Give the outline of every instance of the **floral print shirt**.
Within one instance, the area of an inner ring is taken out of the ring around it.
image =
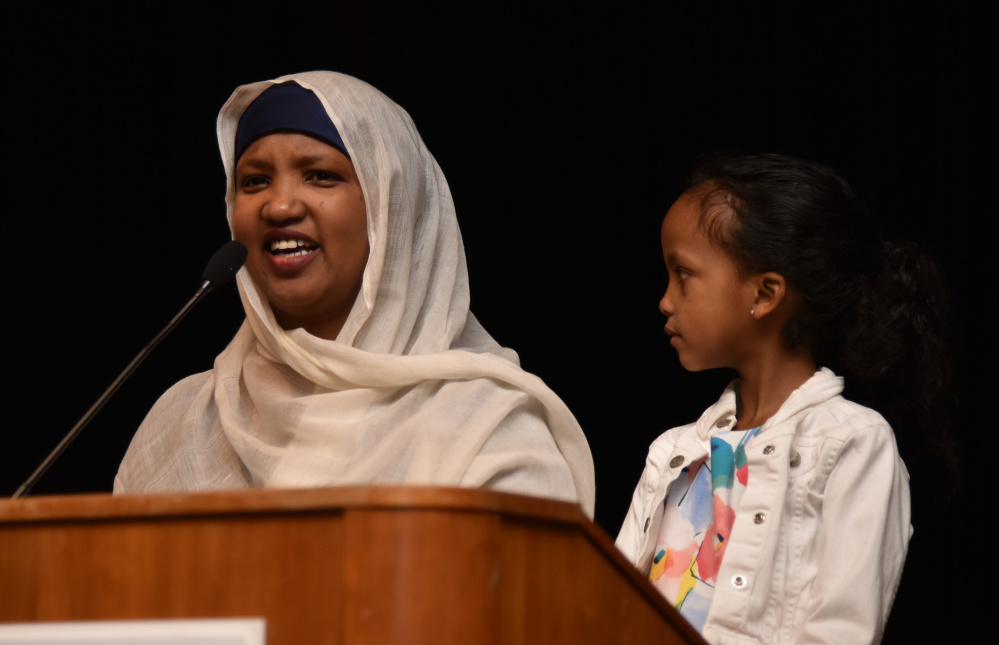
[[[762,429],[758,427],[750,430],[717,431],[710,439],[711,455],[684,468],[666,497],[663,520],[656,544],[650,575],[651,581],[694,627],[701,631],[705,623],[712,599],[717,577],[742,495],[748,482],[748,471],[745,445]]]

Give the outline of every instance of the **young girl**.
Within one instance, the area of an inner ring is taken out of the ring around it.
[[[660,235],[670,283],[659,307],[667,317],[665,330],[685,369],[735,368],[739,376],[697,422],[668,431],[652,444],[632,505],[616,542],[619,548],[711,643],[879,642],[899,582],[911,532],[908,475],[885,417],[855,400],[878,406],[899,429],[919,436],[945,426],[947,353],[942,338],[942,283],[935,268],[914,248],[882,243],[866,211],[843,180],[822,166],[778,155],[712,157],[700,161],[693,171],[686,190],[665,215]],[[852,400],[843,398],[844,377]]]

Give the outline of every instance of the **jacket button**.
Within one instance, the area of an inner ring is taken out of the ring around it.
[[[801,456],[799,452],[795,451],[794,455],[790,461],[790,466],[795,467],[799,466],[801,462]]]
[[[772,454],[775,450],[775,447],[772,445],[767,445],[763,450],[764,455],[768,455]]]
[[[644,525],[643,532],[643,533],[647,532],[648,529],[650,525],[651,518],[647,518]]]
[[[759,512],[754,515],[753,519],[755,524],[760,524],[764,523],[766,519],[766,515],[762,512]]]
[[[737,589],[742,589],[746,587],[749,581],[742,575],[737,575],[732,578],[732,585]]]
[[[676,456],[671,459],[670,464],[669,464],[671,468],[676,468],[680,466],[684,463],[684,456]]]

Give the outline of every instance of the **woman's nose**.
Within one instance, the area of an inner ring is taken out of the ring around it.
[[[306,206],[300,193],[299,187],[289,182],[275,182],[272,186],[269,197],[262,210],[262,214],[265,218],[276,221],[282,221],[301,218],[306,214]]]

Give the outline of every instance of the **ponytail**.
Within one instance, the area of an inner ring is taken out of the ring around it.
[[[847,397],[880,412],[895,429],[900,451],[914,462],[930,456],[944,464],[956,482],[959,470],[956,443],[949,432],[954,406],[953,389],[954,365],[948,342],[952,311],[944,278],[936,263],[913,243],[889,243],[882,244],[880,269],[865,286],[846,331],[838,369],[845,377]]]

